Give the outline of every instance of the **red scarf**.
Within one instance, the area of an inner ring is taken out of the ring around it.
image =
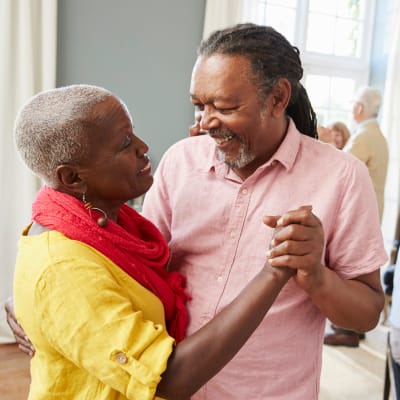
[[[96,218],[91,217],[83,202],[71,196],[48,187],[44,186],[37,195],[32,207],[32,219],[47,228],[61,232],[70,239],[80,241],[94,248],[106,256],[138,282],[156,295],[163,302],[168,333],[178,342],[184,338],[188,319],[188,313],[184,303],[189,299],[184,290],[186,282],[184,276],[177,272],[168,272],[165,267],[169,257],[169,250],[166,242],[159,230],[148,220],[143,217],[132,208],[125,204],[120,208],[117,224],[109,219],[107,227],[99,227],[96,222]]]

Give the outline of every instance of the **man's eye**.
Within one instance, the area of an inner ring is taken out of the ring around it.
[[[227,114],[232,112],[236,110],[236,108],[232,107],[228,108],[217,108],[217,111],[223,114]]]
[[[194,107],[195,111],[203,111],[204,109],[204,105],[200,104],[194,104]]]

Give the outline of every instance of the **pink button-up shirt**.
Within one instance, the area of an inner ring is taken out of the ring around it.
[[[223,163],[216,159],[214,141],[206,135],[182,140],[169,149],[159,165],[153,186],[146,196],[143,213],[155,223],[164,234],[171,248],[171,268],[178,269],[187,276],[190,291],[193,298],[189,304],[190,321],[188,335],[197,330],[237,296],[240,291],[256,274],[265,263],[265,255],[274,231],[262,223],[263,215],[278,215],[303,205],[313,205],[313,211],[322,221],[326,242],[324,263],[346,280],[374,271],[384,264],[387,257],[383,246],[375,194],[365,165],[352,156],[299,133],[291,120],[286,137],[272,158],[243,181]],[[281,292],[266,317],[245,345],[229,364],[195,395],[193,399],[239,399],[310,400],[318,398],[322,348],[325,318],[301,288],[291,279]]]

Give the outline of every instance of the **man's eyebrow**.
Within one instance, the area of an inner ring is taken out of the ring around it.
[[[230,102],[228,103],[236,102],[237,100],[235,96],[214,96],[210,102],[215,102],[219,101],[224,102]],[[190,94],[190,98],[194,100],[199,100],[199,97],[193,94]]]

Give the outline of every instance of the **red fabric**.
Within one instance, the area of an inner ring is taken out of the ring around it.
[[[38,223],[48,228],[62,233],[69,238],[85,243],[96,249],[110,259],[135,280],[158,296],[164,305],[167,328],[170,335],[178,342],[184,338],[188,319],[185,303],[189,298],[185,293],[185,277],[177,272],[167,272],[165,267],[169,257],[169,250],[166,242],[159,230],[148,220],[143,217],[132,208],[125,204],[121,207],[118,217],[118,223],[109,220],[107,226],[102,228],[97,225],[97,218],[103,216],[92,209],[92,217],[85,208],[83,202],[71,196],[48,187],[44,186],[37,195],[32,207],[32,219]]]

